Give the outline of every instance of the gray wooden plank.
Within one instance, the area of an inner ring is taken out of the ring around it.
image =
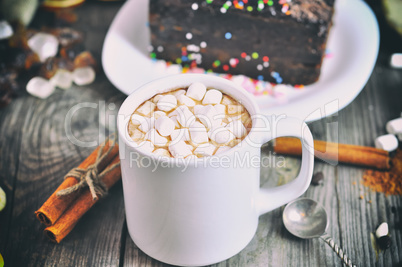
[[[15,178],[19,162],[18,155],[19,157],[21,139],[23,135],[23,129],[18,126],[23,124],[28,110],[24,108],[27,102],[21,99],[15,99],[8,107],[4,108],[0,114],[0,125],[5,125],[0,128],[0,153],[0,185],[6,193],[6,201],[7,203],[5,209],[0,214],[0,241],[0,250],[4,252],[9,236],[8,228],[11,222],[11,215],[13,210],[14,198]]]
[[[36,100],[28,109],[27,116],[24,124],[20,126],[23,130],[26,138],[22,138],[15,192],[14,206],[11,226],[8,230],[10,234],[9,242],[3,256],[6,262],[12,266],[54,266],[59,265],[72,266],[105,265],[118,266],[120,258],[120,240],[124,216],[122,194],[120,182],[109,194],[106,198],[95,205],[82,219],[71,233],[61,244],[50,243],[43,235],[43,227],[35,218],[33,212],[40,207],[43,203],[61,182],[65,173],[70,169],[78,165],[94,148],[79,148],[68,140],[64,129],[65,116],[70,108],[81,102],[97,102],[93,94],[80,92],[81,88],[72,88],[70,92],[59,91],[46,100]],[[87,109],[74,117],[72,123],[75,132],[83,134],[90,140],[96,140],[99,135],[99,109]],[[97,101],[105,101],[98,97]],[[70,94],[77,90],[74,96]],[[75,96],[80,93],[79,99]]]

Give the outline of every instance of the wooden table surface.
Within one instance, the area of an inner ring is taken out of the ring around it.
[[[83,87],[74,86],[68,90],[58,90],[46,100],[41,100],[24,93],[5,108],[0,110],[0,185],[7,193],[7,205],[0,215],[0,251],[7,266],[166,266],[144,254],[133,242],[128,234],[125,220],[121,181],[81,219],[73,231],[59,244],[51,243],[43,234],[44,227],[36,220],[34,213],[60,184],[66,172],[84,160],[95,147],[77,147],[67,137],[65,130],[65,117],[72,107],[80,103],[96,103],[96,108],[80,110],[72,117],[71,124],[72,132],[77,139],[90,141],[103,138],[115,130],[114,117],[125,96],[114,87],[100,70],[94,83]],[[358,266],[402,266],[402,196],[386,196],[382,193],[377,193],[362,185],[362,175],[365,169],[353,166],[337,165],[316,161],[314,172],[322,171],[324,175],[323,185],[311,186],[303,196],[312,198],[323,204],[329,216],[329,227],[328,232]],[[372,0],[371,4],[378,18],[381,31],[381,46],[376,66],[364,89],[351,104],[333,116],[309,124],[315,139],[367,146],[373,146],[375,138],[386,133],[385,126],[387,121],[401,116],[402,106],[402,70],[392,69],[388,64],[390,53],[402,51],[401,38],[386,25],[379,4]],[[281,218],[283,207],[260,217],[257,233],[248,246],[237,255],[213,266],[342,266],[341,262],[328,246],[318,239],[302,240],[291,236],[284,227]],[[104,38],[108,28],[122,2],[110,3],[88,1],[77,9],[79,20],[74,26],[86,33],[85,46],[95,54],[99,62]],[[292,179],[297,172],[298,159],[286,158],[288,164],[296,167],[283,169],[263,168],[261,174],[262,181],[272,183]],[[377,253],[371,241],[371,234],[380,222],[388,222],[392,244],[389,249]],[[263,149],[264,155],[269,155],[270,151],[269,147]]]

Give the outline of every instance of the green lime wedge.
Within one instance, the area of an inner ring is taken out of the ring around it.
[[[4,206],[5,208],[6,202],[6,195],[2,188],[0,186],[0,211],[3,210]],[[1,260],[0,262],[0,267],[1,267]]]
[[[0,252],[0,267],[4,267],[4,261],[2,256]],[[5,192],[2,190],[1,190],[1,191]]]

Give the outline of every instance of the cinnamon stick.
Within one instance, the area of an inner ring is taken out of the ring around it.
[[[316,140],[314,142],[314,157],[329,161],[338,162],[386,170],[390,168],[390,158],[387,151],[371,147],[335,143]],[[300,139],[289,137],[276,138],[275,142],[274,151],[279,154],[298,156],[301,155],[302,147]]]
[[[67,177],[63,182],[41,207],[35,212],[36,216],[39,221],[43,223],[47,226],[54,224],[57,220],[71,204],[80,194],[76,192],[66,196],[60,197],[56,196],[56,193],[61,190],[68,188],[78,183],[77,179],[73,177]],[[95,163],[99,149],[102,149],[102,153],[105,153],[110,147],[113,142],[109,140],[105,144],[98,147],[79,165],[79,167],[85,169],[89,166]],[[118,153],[118,146],[116,143],[113,148],[107,157],[99,163],[99,172],[103,171],[103,170],[115,157]]]
[[[52,241],[58,243],[64,238],[68,235],[82,216],[99,200],[99,196],[96,200],[93,200],[92,194],[88,188],[85,188],[74,202],[61,216],[54,224],[46,228],[45,229],[45,235]],[[102,180],[108,190],[121,178],[121,169],[119,165],[105,174]],[[108,165],[111,166],[120,162],[119,156],[117,154],[112,162]]]

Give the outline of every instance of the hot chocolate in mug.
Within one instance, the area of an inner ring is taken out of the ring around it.
[[[314,156],[311,152],[313,145],[313,138],[306,124],[299,119],[282,116],[262,116],[252,95],[231,81],[216,76],[204,74],[180,74],[159,79],[146,84],[134,91],[123,103],[118,114],[119,151],[120,155],[126,217],[129,234],[137,246],[146,254],[162,262],[184,266],[199,266],[213,264],[229,258],[241,251],[251,240],[256,232],[259,216],[289,202],[303,194],[309,186],[313,172]],[[200,82],[209,88],[219,89],[223,94],[231,96],[247,109],[252,119],[252,127],[249,133],[241,143],[225,152],[209,157],[187,160],[183,159],[160,157],[151,153],[141,151],[129,136],[128,125],[131,114],[144,102],[157,94],[188,87],[195,82]],[[280,136],[293,136],[299,138],[303,144],[301,169],[297,177],[287,184],[272,188],[260,188],[260,148],[265,143]]]

